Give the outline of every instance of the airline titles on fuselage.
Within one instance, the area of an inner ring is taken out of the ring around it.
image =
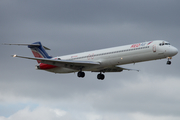
[[[149,42],[148,45],[147,43],[148,42],[144,42],[142,43],[134,44],[130,47],[133,48],[142,47],[146,45],[146,43],[148,46],[149,45],[153,42]]]

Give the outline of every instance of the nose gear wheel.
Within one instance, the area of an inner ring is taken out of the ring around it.
[[[167,65],[171,65],[171,61],[169,60],[172,58],[168,58]]]

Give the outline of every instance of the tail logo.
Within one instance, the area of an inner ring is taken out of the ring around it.
[[[43,57],[39,52],[32,50],[33,55],[38,58],[43,58]]]

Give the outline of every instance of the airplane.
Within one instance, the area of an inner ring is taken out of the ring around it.
[[[91,51],[73,54],[69,55],[53,57],[48,55],[49,54],[45,51],[50,49],[42,45],[41,42],[37,42],[30,44],[4,44],[7,45],[13,45],[28,46],[28,48],[30,48],[32,52],[35,57],[30,57],[20,56],[15,54],[13,57],[25,58],[26,59],[37,60],[38,64],[37,66],[36,64],[36,69],[40,70],[44,70],[49,72],[58,73],[68,73],[77,72],[77,76],[81,78],[85,77],[85,71],[98,72],[97,79],[102,80],[104,80],[105,76],[103,73],[110,72],[121,72],[124,70],[134,70],[132,69],[124,68],[118,65],[122,65],[141,62],[168,58],[167,65],[170,65],[171,63],[170,59],[178,53],[178,49],[173,46],[168,42],[163,40],[155,40],[153,41],[145,42],[132,44],[128,45],[109,48]],[[138,71],[140,70],[135,70]]]

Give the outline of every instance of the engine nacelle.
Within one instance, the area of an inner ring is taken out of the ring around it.
[[[40,70],[44,70],[51,69],[57,67],[57,66],[47,64],[41,63],[38,65],[36,65],[36,69]]]

